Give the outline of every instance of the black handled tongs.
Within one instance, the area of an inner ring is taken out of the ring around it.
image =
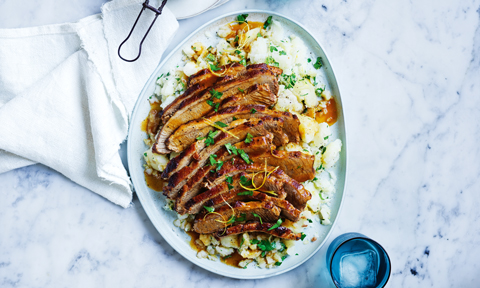
[[[149,0],[145,0],[143,4],[142,10],[140,12],[132,28],[126,39],[121,43],[118,49],[118,56],[123,60],[127,62],[133,62],[137,60],[141,56],[142,48],[143,43],[154,24],[158,17],[158,16],[162,14],[163,9],[166,4],[167,0],[163,0],[162,4],[161,5],[158,9],[150,5],[149,4]],[[148,9],[152,11],[156,14],[151,24],[143,37],[139,45],[139,51],[137,57],[133,59],[129,60],[121,56],[121,50],[122,46],[126,43],[131,36],[142,14],[146,9]]]

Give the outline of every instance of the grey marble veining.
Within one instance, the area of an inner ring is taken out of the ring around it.
[[[345,232],[358,231],[380,242],[388,251],[392,261],[392,276],[387,287],[478,287],[480,282],[479,266],[480,252],[480,144],[480,1],[370,1],[299,1],[232,0],[224,6],[189,20],[183,20],[170,49],[206,20],[226,12],[247,8],[270,9],[299,20],[315,35],[327,51],[336,70],[343,94],[349,141],[349,170],[346,197],[342,211],[329,242],[312,259],[293,271],[274,278],[255,281],[239,281],[218,276],[195,266],[174,251],[162,238],[149,221],[137,199],[130,209],[122,209],[70,181],[49,168],[39,165],[24,168],[0,175],[0,287],[333,287],[324,268],[326,247],[333,238]],[[53,0],[31,1],[0,0],[0,28],[24,27],[76,20],[100,11],[101,0],[67,1]]]

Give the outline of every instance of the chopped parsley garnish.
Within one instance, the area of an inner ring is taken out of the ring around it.
[[[219,171],[223,165],[224,163],[224,162],[219,160],[215,160],[215,158],[218,156],[214,155],[210,155],[209,158],[210,163],[212,166],[216,166],[216,171]]]
[[[243,236],[242,237],[242,241],[241,239],[240,247],[242,247],[245,240]]]
[[[270,46],[270,52],[277,51],[279,50],[274,46]]]
[[[327,136],[323,138],[325,139],[323,140],[327,140],[329,137],[329,136]]]
[[[244,66],[248,65],[246,63],[246,59],[242,59],[239,63]]]
[[[305,238],[306,236],[307,235],[302,232],[301,235],[301,240],[303,241]]]
[[[309,63],[312,61],[311,58],[308,58],[307,61]]]
[[[249,22],[245,19],[248,17],[248,14],[242,14],[237,16],[237,20],[239,23],[240,24],[244,22],[247,23]]]
[[[233,153],[233,154],[238,155],[238,153],[237,148],[230,143],[226,143],[225,146],[230,155]]]
[[[239,92],[244,93],[244,90],[240,88],[238,88]]]
[[[322,196],[322,195],[320,191],[319,195],[321,199],[321,200],[325,200]]]
[[[247,133],[247,136],[244,142],[247,143],[247,144],[252,142],[253,137],[254,136],[249,133]]]
[[[240,178],[240,184],[244,186],[250,186],[252,184],[251,180],[246,177],[242,175]]]
[[[210,65],[210,69],[213,71],[218,71],[222,69],[220,67],[219,69],[216,65],[212,64],[208,64]]]
[[[268,56],[266,59],[266,64],[270,64],[274,66],[279,67],[279,63],[275,61],[275,60],[272,56]]]
[[[216,60],[215,56],[213,54],[209,53],[205,58],[208,60],[209,60],[213,62]]]
[[[262,33],[257,33],[257,37],[264,37],[260,34]]]
[[[245,213],[241,213],[241,217],[236,218],[235,221],[237,222],[241,222],[246,221],[246,215]]]
[[[304,149],[302,150],[308,153],[309,151],[306,149]]]
[[[261,240],[258,244],[258,248],[259,248],[266,253],[267,251],[271,251],[275,249],[276,247],[276,242],[270,242],[267,240]],[[261,256],[264,257],[264,256],[265,255]]]
[[[271,25],[272,21],[272,16],[269,16],[265,22],[264,23],[263,28],[266,29]]]
[[[286,245],[282,242],[280,242],[280,245],[283,246],[279,249],[277,250],[280,252],[282,252],[287,249]],[[282,260],[283,262],[283,258],[282,256]]]
[[[237,49],[238,50],[235,50],[236,55],[237,54],[241,54],[241,51]]]
[[[166,75],[166,77],[170,76],[170,72],[169,71]]]
[[[233,121],[238,120],[238,117],[237,119],[234,115],[232,119]]]
[[[325,89],[319,88],[318,87],[315,91],[316,95],[319,97],[321,97],[321,95],[324,90]]]
[[[145,158],[147,155],[146,151],[144,154]]]
[[[310,219],[308,219],[306,220],[310,223],[312,223],[314,222]]]
[[[275,264],[276,266],[280,266],[282,263],[283,262],[278,262],[278,260]]]
[[[221,98],[223,94],[223,93],[217,91],[213,89],[208,92],[212,95],[212,97],[218,98],[216,99],[221,99]]]
[[[235,222],[235,217],[233,214],[226,223],[227,224],[231,224]]]
[[[249,158],[248,154],[241,149],[237,149],[238,152],[241,158],[248,164],[250,164],[252,162]]]
[[[252,239],[251,241],[250,239],[250,244],[254,245],[259,243],[260,241],[256,239]]]
[[[215,112],[218,112],[218,110],[220,103],[214,103],[213,101],[209,100],[207,100],[207,104],[208,104],[212,107],[213,107]]]
[[[228,255],[224,257],[223,256],[223,260],[227,259],[231,257],[232,257],[232,255]]]
[[[287,55],[285,51],[281,51],[280,50],[279,55]]]
[[[213,207],[203,206],[207,211],[211,213],[214,212],[215,208]]]
[[[285,74],[282,74],[282,76],[281,80],[282,84],[284,84],[286,89],[293,88],[295,86],[296,82],[296,75],[294,74],[289,75]]]
[[[216,125],[223,128],[228,127],[228,124],[226,124],[220,121],[216,121],[215,124]]]
[[[312,181],[317,181],[319,179],[316,177],[314,177]]]
[[[205,144],[207,147],[214,144],[214,137],[219,133],[218,129],[217,131],[210,131],[207,136],[205,142]]]
[[[322,59],[321,57],[317,57],[317,59],[314,65],[313,65],[315,69],[319,69],[323,66]]]
[[[246,191],[242,192],[236,194],[239,196],[251,196],[253,195],[253,191]]]
[[[238,35],[237,35],[234,40],[234,42],[238,42],[239,38]]]
[[[324,154],[327,148],[325,147],[323,147],[322,152],[322,154]]]
[[[280,219],[278,219],[276,223],[277,224],[275,224],[266,231],[269,231],[277,228],[282,224],[282,220]]]
[[[231,176],[227,176],[226,178],[226,182],[230,184],[233,184],[233,178]]]
[[[289,256],[287,255],[281,257],[282,261],[283,261]],[[281,242],[282,244],[284,243],[282,242]]]
[[[321,164],[317,169],[316,167],[316,171],[318,171],[322,169],[323,169],[323,164]]]
[[[256,109],[252,108],[250,112],[252,113],[250,114],[254,114],[258,111]]]
[[[256,213],[252,213],[253,216],[257,218],[259,218],[260,224],[263,224],[261,217],[257,214]],[[264,250],[263,248],[262,250]]]

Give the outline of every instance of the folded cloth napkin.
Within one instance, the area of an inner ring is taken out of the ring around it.
[[[54,169],[79,184],[126,208],[131,203],[132,195],[131,182],[118,154],[119,145],[126,139],[129,117],[137,97],[145,82],[153,71],[178,28],[178,23],[172,13],[165,8],[146,39],[140,59],[132,63],[122,61],[117,54],[117,49],[130,30],[141,8],[142,0],[114,0],[103,5],[101,14],[85,18],[76,23],[17,29],[0,29],[0,173],[37,163],[41,163]],[[138,43],[154,17],[153,12],[145,10],[135,32],[122,51],[128,58],[137,54]],[[159,8],[161,0],[151,0],[149,4]]]

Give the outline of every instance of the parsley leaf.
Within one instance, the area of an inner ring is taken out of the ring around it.
[[[250,112],[252,113],[250,114],[254,114],[258,111],[256,109],[252,108]]]
[[[287,55],[285,51],[281,51],[280,50],[279,55]]]
[[[323,140],[327,140],[329,137],[329,136],[327,136],[323,138],[325,139]]]
[[[226,223],[227,224],[231,224],[235,222],[235,217],[233,214]]]
[[[306,220],[310,223],[312,223],[314,222],[310,219],[308,219]]]
[[[208,92],[212,95],[212,97],[218,98],[216,99],[221,99],[221,98],[223,94],[223,93],[217,91],[213,89]]]
[[[248,65],[246,63],[246,59],[242,59],[239,63],[244,66]]]
[[[227,176],[226,178],[226,182],[230,184],[233,184],[233,178],[231,176]]]
[[[209,53],[205,58],[208,60],[212,61],[212,62],[216,60],[215,56],[213,54]]]
[[[253,137],[254,136],[249,133],[247,133],[247,136],[244,142],[247,143],[247,144],[252,142]]]
[[[311,58],[308,58],[307,61],[309,63],[312,61]]]
[[[237,35],[234,40],[234,42],[238,42],[239,38],[238,35]]]
[[[228,127],[228,124],[226,124],[220,121],[215,122],[216,125],[223,128]]]
[[[322,59],[321,57],[317,57],[317,59],[314,65],[313,65],[315,69],[319,69],[323,66]]]
[[[241,222],[246,221],[246,215],[247,214],[243,213],[242,212],[241,217],[236,218],[235,221],[236,222]]]
[[[280,266],[282,263],[283,262],[278,262],[278,260],[275,264],[276,266]]]
[[[214,212],[215,208],[213,207],[203,206],[207,211],[211,213]]]
[[[253,195],[253,191],[246,191],[242,192],[236,194],[239,196],[251,196]]]
[[[252,162],[249,158],[248,154],[241,149],[237,149],[238,152],[241,158],[248,164],[250,164]]]
[[[301,235],[301,240],[303,241],[305,238],[306,236],[307,235],[302,232]]]
[[[270,52],[277,51],[279,50],[274,46],[270,46]]]
[[[272,56],[268,56],[266,59],[266,64],[270,64],[274,66],[279,67],[279,63],[275,61],[275,60]]]
[[[220,67],[219,69],[216,65],[212,64],[209,64],[212,71],[218,71],[222,69]]]
[[[237,49],[238,50],[235,50],[236,55],[237,54],[241,54],[241,51]]]
[[[249,22],[245,19],[248,17],[248,14],[242,14],[237,16],[237,20],[239,23],[240,24],[244,22],[247,23]]]
[[[240,247],[242,247],[245,240],[243,236],[242,237],[242,241],[241,239]],[[245,265],[245,267],[246,267],[246,266]]]
[[[264,23],[263,28],[266,29],[271,25],[272,21],[272,16],[269,16],[265,22]]]
[[[257,33],[257,37],[264,37],[260,34],[262,33]]]
[[[268,231],[278,228],[282,223],[283,221],[280,219],[278,219],[276,223],[277,224],[275,224],[266,231]]]
[[[252,184],[251,180],[246,177],[242,175],[240,178],[240,184],[244,186],[250,186]]]
[[[259,218],[260,224],[263,224],[261,217],[257,214],[256,213],[252,213],[253,216],[257,218]]]
[[[251,241],[250,239],[250,244],[254,245],[259,243],[260,241],[256,239],[252,239]]]
[[[244,90],[240,88],[238,88],[239,92],[244,93]]]
[[[226,143],[225,146],[230,155],[233,153],[233,154],[238,155],[238,153],[237,148],[230,143]]]
[[[239,119],[234,116],[232,119],[234,121]]]

